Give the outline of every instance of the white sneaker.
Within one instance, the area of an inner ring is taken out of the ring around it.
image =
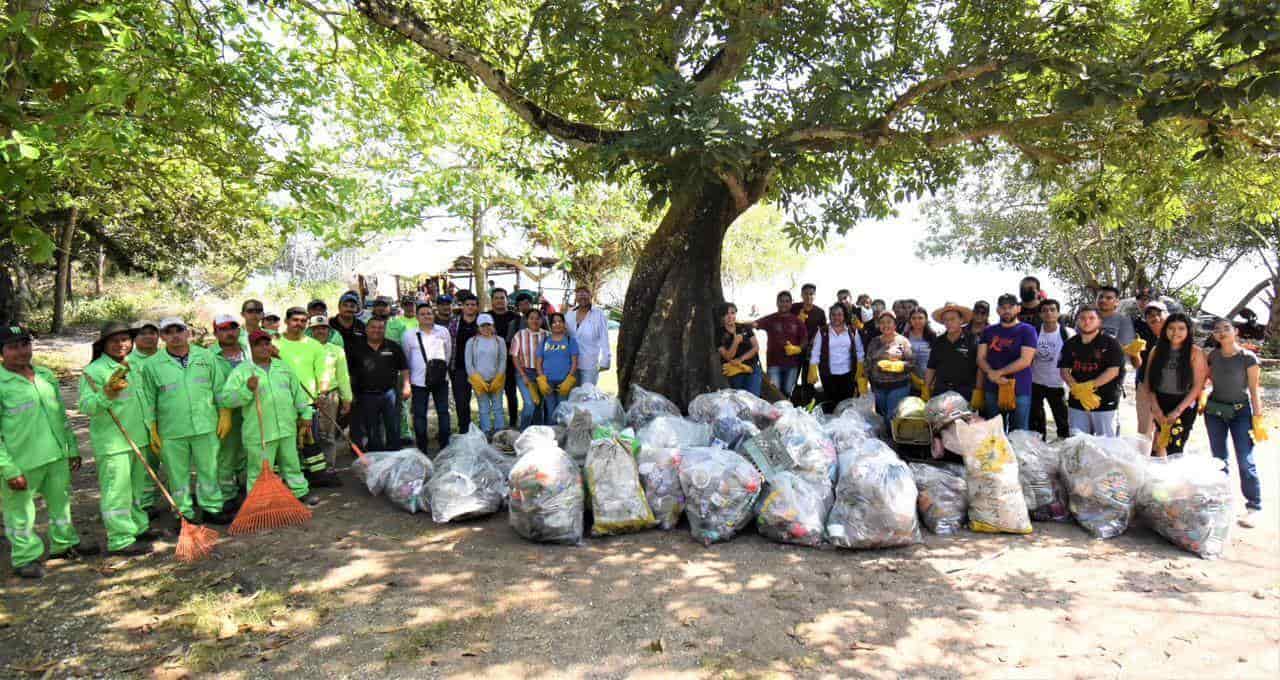
[[[1239,526],[1246,528],[1252,528],[1256,526],[1261,517],[1261,510],[1248,510],[1245,514],[1238,519]]]

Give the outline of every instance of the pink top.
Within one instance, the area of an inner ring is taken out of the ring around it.
[[[547,331],[539,329],[536,333],[525,327],[517,332],[511,345],[510,353],[519,369],[535,369],[536,365],[537,352],[543,341],[547,336]]]

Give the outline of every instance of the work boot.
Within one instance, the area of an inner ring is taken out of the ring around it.
[[[46,575],[46,571],[43,566],[38,562],[33,561],[27,564],[14,568],[14,574],[22,578],[31,579],[41,579]]]
[[[233,516],[227,513],[221,512],[215,513],[203,512],[201,524],[211,524],[224,525],[229,524],[232,520]]]
[[[320,488],[328,488],[341,487],[342,484],[335,468],[329,468],[319,472],[313,473],[309,482],[309,486]]]
[[[221,514],[230,516],[234,516],[238,511],[242,504],[243,500],[240,495],[225,502],[222,507]]]
[[[49,559],[63,559],[72,561],[76,561],[87,557],[98,556],[101,552],[101,548],[95,544],[82,543],[55,554],[50,554]]]
[[[108,550],[108,556],[137,556],[149,554],[152,550],[149,543],[136,541],[123,548],[115,550]]]
[[[309,493],[299,499],[303,503],[309,506],[314,506],[318,505],[320,501],[319,497],[312,493]]]
[[[166,515],[166,509],[159,506],[154,506],[145,510],[149,519],[153,521]]]
[[[169,533],[163,530],[150,528],[134,537],[136,542],[149,543],[169,537]]]

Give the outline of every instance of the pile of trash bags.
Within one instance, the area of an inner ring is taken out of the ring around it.
[[[860,449],[840,453],[839,479],[835,491],[835,500],[826,523],[826,536],[833,545],[846,548],[880,548],[910,545],[922,541],[917,514],[917,488],[910,469],[882,440],[868,440]]]
[[[955,430],[960,454],[964,457],[966,490],[969,503],[968,515],[970,527],[974,532],[1028,534],[1033,530],[1019,479],[1019,467],[1009,441],[1004,432],[1001,418],[997,417],[986,421],[967,422],[962,420],[957,421],[948,428]]]
[[[428,479],[433,476],[433,463],[416,448],[406,448],[395,451],[377,451],[369,452],[358,458],[352,466],[353,475],[363,483],[372,495],[385,495],[392,504],[410,513],[426,511],[429,506],[427,488]]]
[[[1229,477],[1223,471],[1223,461],[1213,457],[1178,454],[1163,458],[1153,458],[1149,460],[1147,480],[1138,501],[1138,514],[1156,531],[1175,545],[1206,559],[1215,559],[1221,556],[1226,545],[1233,520],[1233,496]]]
[[[637,437],[642,445],[663,448],[688,447],[698,447],[710,445],[712,438],[712,428],[709,424],[695,422],[678,416],[658,415],[637,431]]]
[[[570,544],[580,543],[583,536],[585,499],[580,469],[557,444],[554,431],[549,427],[535,426],[527,429],[515,443],[518,458],[509,475],[510,490],[509,522],[515,532],[528,540],[539,542]]]
[[[562,443],[564,449],[579,466],[585,465],[587,452],[596,428],[604,426],[622,428],[626,416],[621,404],[617,398],[599,389],[596,385],[588,384],[574,388],[567,399],[558,405],[553,415],[553,420],[568,429]]]
[[[1111,538],[1120,535],[1126,531],[1134,515],[1137,498],[1144,485],[1151,443],[1146,437],[1123,436],[1113,438],[1079,434],[1062,443],[1060,470],[1067,489],[1070,511],[1077,523],[1097,538]]]
[[[823,431],[831,440],[836,450],[840,452],[859,448],[865,440],[877,438],[877,429],[872,423],[867,421],[860,411],[853,409],[847,409],[839,414],[826,419],[822,424]]]
[[[638,471],[648,505],[654,516],[658,528],[665,530],[673,529],[678,523],[685,508],[685,496],[680,483],[679,470],[682,457],[680,447],[664,447],[642,444],[637,459]]]
[[[1036,432],[1019,430],[1008,433],[1008,438],[1018,462],[1019,478],[1026,506],[1033,521],[1071,521],[1067,505],[1067,493],[1060,474],[1060,457],[1061,443],[1048,444]]]
[[[781,415],[773,424],[742,444],[743,453],[751,459],[767,478],[771,479],[775,472],[788,471],[817,476],[824,476],[833,482],[836,477],[837,454],[835,445],[814,416],[804,410],[792,408],[783,410]]]
[[[766,428],[781,416],[781,410],[768,402],[744,390],[734,389],[722,389],[717,391],[696,396],[689,404],[689,417],[697,422],[714,423],[717,419],[729,417],[752,422],[758,428]]]
[[[917,506],[921,522],[935,535],[952,535],[958,533],[965,525],[968,514],[968,499],[963,467],[957,464],[935,464],[912,462],[908,464],[914,478],[918,493]]]
[[[775,541],[814,547],[821,545],[824,539],[826,521],[834,502],[834,490],[830,479],[825,475],[802,474],[783,470],[767,481],[766,490],[762,497],[757,514],[757,526],[760,534]]]
[[[754,504],[761,490],[762,478],[754,466],[735,452],[721,448],[705,447],[680,450],[679,476],[686,503],[686,512],[693,537],[705,545],[729,540],[750,521]]]
[[[879,438],[884,436],[884,421],[875,411],[874,395],[867,394],[847,399],[838,403],[833,413],[837,418],[852,412],[860,416],[870,426],[873,437]]]
[[[587,454],[585,471],[593,515],[592,535],[612,535],[635,532],[651,528],[657,525],[641,482],[635,455],[636,443],[627,430],[619,434],[608,428],[599,428]]]
[[[637,431],[659,416],[669,416],[680,417],[681,413],[674,403],[662,395],[645,389],[637,384],[631,384],[629,406],[626,411],[626,425]]]
[[[466,433],[455,435],[434,460],[435,470],[427,484],[433,521],[441,523],[483,516],[499,511],[508,492],[507,479],[513,461],[488,443],[483,433],[473,426]]]

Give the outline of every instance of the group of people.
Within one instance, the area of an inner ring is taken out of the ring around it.
[[[1063,322],[1061,302],[1045,296],[1036,277],[1021,280],[1018,293],[998,296],[994,322],[986,300],[969,307],[949,302],[930,312],[911,299],[896,301],[890,308],[881,300],[840,290],[835,303],[825,309],[815,305],[816,285],[804,284],[798,303],[787,290],[777,293],[777,311],[747,324],[738,323],[736,307],[730,303],[719,309],[718,358],[731,386],[761,394],[764,377],[785,396],[800,404],[817,400],[828,413],[843,399],[870,393],[888,432],[900,402],[912,395],[925,400],[951,390],[968,398],[972,409],[987,418],[1002,416],[1008,429],[1032,430],[1047,437],[1050,414],[1057,438],[1081,433],[1114,438],[1120,434],[1119,408],[1130,368],[1135,376],[1133,385],[1139,433],[1153,436],[1152,453],[1159,456],[1181,453],[1201,413],[1213,454],[1227,463],[1230,444],[1234,447],[1247,509],[1240,523],[1252,527],[1261,508],[1260,484],[1253,455],[1254,443],[1266,439],[1259,386],[1261,368],[1257,356],[1239,343],[1236,327],[1227,319],[1215,319],[1208,351],[1195,343],[1193,321],[1183,313],[1172,313],[1151,289],[1139,291],[1137,320],[1120,311],[1121,291],[1109,286],[1099,289],[1095,302],[1075,309],[1073,329]],[[756,329],[766,332],[766,369],[762,370]]]

